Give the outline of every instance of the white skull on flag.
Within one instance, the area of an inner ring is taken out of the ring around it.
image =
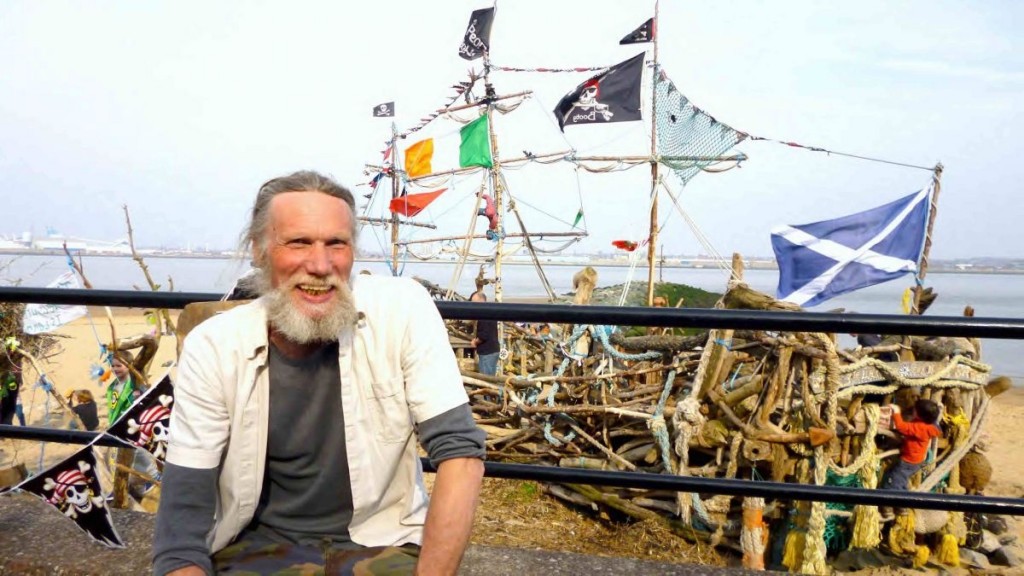
[[[170,404],[174,401],[172,396],[162,395],[158,398],[159,403],[149,407],[139,414],[138,420],[129,417],[128,424],[128,434],[138,434],[138,438],[131,441],[137,446],[149,449],[157,458],[164,459],[166,444],[169,439],[169,421],[171,414]]]
[[[44,480],[43,489],[53,493],[45,500],[60,509],[69,517],[76,518],[79,513],[85,514],[91,511],[94,506],[103,507],[103,497],[94,495],[85,474],[92,468],[89,464],[83,461],[78,461],[78,469],[64,470],[57,475],[56,480],[48,477]]]

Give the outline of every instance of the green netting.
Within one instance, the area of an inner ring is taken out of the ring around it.
[[[655,89],[658,151],[663,163],[671,168],[684,186],[703,168],[716,162],[719,157],[746,138],[747,134],[738,131],[720,122],[694,105],[679,91],[668,77],[662,73]]]
[[[846,519],[835,515],[829,515],[826,520],[826,527],[824,536],[827,550],[832,553],[848,549],[850,526]],[[857,474],[841,476],[828,470],[825,485],[847,487],[861,487],[862,484]],[[852,511],[853,505],[828,502],[826,505],[826,509]]]

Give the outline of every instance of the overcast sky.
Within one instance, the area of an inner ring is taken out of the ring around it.
[[[373,105],[394,99],[400,131],[445,102],[472,66],[455,53],[471,10],[489,5],[481,1],[279,2],[71,2],[6,0],[0,3],[0,167],[3,202],[0,234],[8,236],[54,228],[69,236],[110,240],[126,235],[120,205],[130,206],[139,246],[232,246],[260,182],[300,167],[324,171],[352,186],[365,183],[364,163],[378,161],[391,124],[370,114]],[[1020,133],[1024,120],[1018,109],[1024,98],[1024,5],[1017,2],[851,2],[661,1],[659,61],[681,91],[720,121],[752,134],[921,166],[946,165],[932,257],[1022,256]],[[929,172],[849,159],[762,142],[745,142],[738,147],[750,158],[739,170],[698,176],[681,193],[681,204],[719,252],[770,256],[769,228],[837,217],[907,196],[929,182]],[[651,45],[619,46],[616,41],[653,14],[654,2],[502,0],[492,34],[492,58],[497,65],[532,67],[604,66],[625,60]],[[530,166],[510,174],[509,183],[530,230],[564,231],[582,204],[590,237],[573,250],[609,251],[611,239],[640,239],[646,231],[649,171],[643,167],[610,176],[576,175],[572,168]],[[574,148],[581,153],[646,153],[650,126],[645,122],[568,129],[563,139],[550,114],[557,100],[587,74],[497,74],[492,78],[501,94],[531,88],[535,96],[495,123],[504,157]],[[438,221],[439,231],[410,231],[416,235],[462,234],[467,229],[477,177],[457,179],[424,218]],[[666,253],[702,253],[689,227],[663,198]],[[450,143],[460,125],[443,119],[421,133]],[[364,233],[363,248],[381,249],[373,233]]]

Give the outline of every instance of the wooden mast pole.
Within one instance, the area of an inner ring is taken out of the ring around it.
[[[657,121],[656,108],[657,86],[659,73],[658,66],[658,16],[659,10],[658,1],[655,0],[655,13],[652,26],[653,46],[653,58],[654,62],[652,80],[651,113],[651,148],[650,152],[651,176],[651,200],[650,227],[648,243],[648,265],[647,306],[653,306],[654,296],[656,249],[658,230],[658,170],[657,149]]]
[[[393,276],[398,276],[399,238],[399,227],[400,225],[398,213],[392,211],[391,224],[391,245],[392,249],[391,260],[391,271]],[[392,195],[393,200],[399,197],[398,157],[397,144],[397,128],[394,122],[392,122],[392,137],[391,141],[392,151],[392,168],[391,173]]]
[[[492,162],[490,173],[491,184],[496,215],[497,229],[497,241],[494,265],[494,301],[499,302],[503,301],[502,278],[502,256],[504,245],[504,202],[502,184],[500,176],[501,166],[499,156],[499,148],[493,124],[493,117],[495,90],[489,79],[490,66],[489,53],[484,51],[484,70],[485,96],[489,101],[486,107],[489,140]],[[501,338],[501,326],[499,322],[499,342]]]
[[[937,214],[937,203],[941,188],[941,178],[944,166],[938,162],[933,170],[932,191],[930,198],[929,213],[926,230],[925,241],[916,276],[916,283],[914,289],[914,295],[911,310],[911,315],[919,315],[921,298],[924,290],[923,281],[927,273],[930,249],[932,244],[932,234]]]

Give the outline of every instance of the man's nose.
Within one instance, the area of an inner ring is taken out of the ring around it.
[[[328,255],[328,251],[325,245],[318,243],[313,244],[313,245],[306,263],[306,269],[308,273],[318,276],[327,276],[330,272],[330,260]]]

